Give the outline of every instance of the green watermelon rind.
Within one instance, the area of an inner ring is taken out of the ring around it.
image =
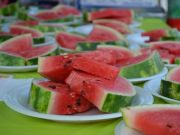
[[[38,30],[44,33],[49,32],[55,32],[64,31],[65,29],[64,28],[54,27],[45,26],[41,25],[36,25],[38,26],[32,26],[31,28]]]
[[[180,100],[180,83],[178,83],[171,81],[162,79],[161,81],[160,90],[160,94],[166,97],[177,100]]]
[[[145,77],[149,77],[157,74],[161,72],[164,67],[164,65],[158,53],[156,52],[152,52],[154,53],[149,56],[151,57],[149,57],[145,60],[144,60],[141,62],[134,64],[129,65],[121,68],[119,74],[119,75],[124,77],[128,79],[140,78]]]
[[[127,96],[114,94],[115,93],[108,93],[104,99],[103,104],[101,106],[100,110],[103,112],[119,112],[121,108],[128,106],[130,106],[132,100],[135,95],[135,91],[132,95]]]
[[[180,57],[176,57],[175,60],[174,64],[180,65]]]
[[[105,45],[109,46],[107,45],[115,46],[119,46],[128,47],[128,46],[127,42],[121,41],[109,41],[105,42],[79,42],[77,45],[76,50],[79,51],[94,50],[96,50],[97,49],[99,45]]]
[[[44,113],[48,113],[49,109],[49,108],[51,105],[51,100],[53,97],[53,92],[50,91],[45,88],[41,87],[43,86],[38,85],[38,81],[33,81],[32,86],[31,84],[31,89],[29,95],[28,104],[34,109],[39,112]]]
[[[0,9],[0,15],[7,16],[11,16],[16,14],[16,10],[17,11],[21,8],[19,3],[17,2],[13,3],[8,5],[8,6],[1,8]]]

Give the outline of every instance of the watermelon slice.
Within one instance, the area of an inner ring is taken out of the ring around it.
[[[72,65],[71,67],[72,60],[76,57],[73,55],[63,55],[59,56],[54,56],[44,57],[40,57],[38,60],[38,73],[39,73],[43,76],[53,81],[58,82],[63,82],[68,76],[72,70]]]
[[[80,57],[76,59],[75,59],[72,64],[72,67],[77,70],[83,71],[90,74],[100,77],[111,80],[113,80],[118,76],[119,70],[119,69],[113,66],[105,64],[104,63],[95,61],[86,57]]]
[[[111,28],[104,26],[98,25],[94,25],[94,27],[90,34],[88,35],[87,40],[93,42],[99,42],[114,41],[126,41],[124,37],[117,31]]]
[[[79,95],[74,92],[72,92],[66,84],[56,83],[46,80],[35,80],[37,81],[33,81],[33,84],[31,88],[29,99],[29,103],[31,106],[33,108],[39,112],[43,113],[56,114],[72,114],[82,112],[89,110],[92,106],[86,99]]]
[[[103,80],[105,79],[95,77],[85,73],[73,71],[66,80],[66,83],[70,85],[70,87],[78,93],[80,93],[89,101],[99,109],[100,111],[105,112],[117,112],[119,111],[121,107],[129,105],[133,96],[137,93],[136,92],[133,87],[134,86],[125,79],[119,77],[114,80],[116,81]]]
[[[180,55],[180,42],[174,41],[160,41],[158,42],[151,42],[150,44],[151,48],[156,49],[162,49],[170,51],[168,52],[175,55]]]
[[[131,31],[125,23],[119,21],[113,20],[104,19],[100,19],[98,20],[94,20],[93,22],[94,24],[106,26],[118,31],[123,34],[129,34]]]
[[[71,15],[80,15],[80,11],[79,11],[75,8],[70,6],[64,5],[59,5],[55,7],[52,9],[52,10],[57,12],[60,17],[65,17]]]
[[[51,45],[43,46],[33,47],[32,44],[32,36],[30,34],[27,34],[23,35],[17,36],[8,40],[4,42],[0,45],[0,52],[11,55],[23,58],[23,59],[28,60],[36,58],[40,56],[43,56],[49,54],[49,53],[54,51],[57,47],[56,45]]]
[[[178,105],[153,105],[151,106],[144,106],[130,107],[122,109],[123,117],[124,120],[127,126],[140,132],[145,135],[180,135],[180,127],[179,129],[180,121],[180,110]]]
[[[39,31],[25,26],[15,25],[11,25],[10,28],[10,33],[13,35],[18,35],[27,34],[31,34],[33,38],[37,38],[42,37],[45,35]]]
[[[168,31],[163,29],[156,29],[154,30],[153,30],[145,32],[142,33],[142,36],[146,36],[150,37],[150,40],[148,41],[158,41],[163,37],[167,37],[168,35]]]
[[[37,19],[37,20],[44,21],[54,20],[59,18],[60,17],[58,13],[56,11],[52,10],[43,10],[45,11],[41,11],[34,15],[33,17]]]
[[[76,44],[79,42],[87,40],[86,39],[86,38],[80,35],[70,33],[64,32],[60,32],[56,34],[56,40],[59,45],[65,48],[70,49],[75,49],[76,48]]]
[[[146,54],[137,56],[128,60],[129,61],[125,60],[125,61],[120,63],[119,68],[120,66],[120,71],[119,75],[129,79],[137,78],[148,77],[157,74],[161,72],[164,66],[158,53],[156,52],[154,52],[150,55]]]
[[[34,26],[39,25],[39,22],[35,20],[28,20],[24,21],[18,21],[14,23],[14,25],[18,25],[27,26]]]
[[[179,66],[175,68],[170,71],[166,77],[167,80],[173,81],[179,83],[180,83],[180,76],[178,76],[180,72],[180,67]]]
[[[84,15],[84,19],[88,21],[92,21],[98,19],[106,18],[111,17],[123,17],[121,18],[125,17],[129,17],[133,18],[134,14],[132,10],[126,9],[113,9],[107,8],[109,9],[103,9],[96,11],[94,11],[90,13],[85,13]]]
[[[97,48],[97,50],[104,52],[108,52],[112,55],[113,55],[114,58],[116,62],[115,62],[116,64],[121,63],[121,61],[129,59],[133,57],[134,55],[134,53],[128,49],[124,47],[115,46],[107,45],[109,46],[105,45],[99,45]]]

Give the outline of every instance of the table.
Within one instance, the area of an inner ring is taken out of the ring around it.
[[[9,108],[2,102],[0,102],[0,135],[113,135],[115,126],[121,121],[121,118],[112,120],[98,122],[84,123],[63,123],[35,118],[26,116],[18,113],[14,111]],[[168,29],[169,27],[162,20],[155,18],[148,19],[150,18],[141,20],[142,24],[141,28],[145,30],[149,30],[159,28],[163,28]],[[17,78],[38,78],[42,77],[35,72],[30,72],[28,73],[13,73],[14,77]],[[155,103],[166,103],[161,100],[156,98],[155,98]]]

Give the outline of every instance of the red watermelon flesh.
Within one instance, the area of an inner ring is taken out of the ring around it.
[[[39,22],[35,20],[27,20],[25,21],[19,21],[15,22],[15,25],[30,26],[34,26],[39,25]]]
[[[166,77],[167,80],[173,81],[179,83],[180,83],[180,67],[179,66],[175,68],[174,68],[171,70],[170,71]]]
[[[96,50],[94,51],[88,51],[81,53],[78,54],[78,55],[89,58],[90,59],[100,62],[112,65],[116,64],[116,60],[115,56],[110,53],[106,51],[102,51]]]
[[[50,10],[43,10],[45,11],[41,11],[34,15],[33,17],[41,21],[48,21],[58,19],[60,17],[58,13],[56,11]]]
[[[106,26],[116,30],[121,33],[123,34],[127,34],[130,33],[130,30],[126,24],[122,22],[114,20],[102,19],[98,19],[100,20],[94,20],[93,23],[96,24]]]
[[[55,45],[50,45],[35,47],[31,46],[33,45],[32,40],[32,36],[28,34],[24,35],[17,36],[8,40],[4,42],[0,45],[0,51],[6,53],[21,57],[27,60],[39,57],[40,56],[48,54],[48,53],[53,51],[55,50],[57,46]]]
[[[149,42],[150,41],[158,41],[163,37],[164,37],[168,36],[168,32],[166,30],[162,29],[157,29],[153,30],[145,32],[142,33],[142,36],[149,36],[150,38]]]
[[[115,98],[113,98],[107,101],[106,97],[110,94],[110,95],[112,94],[113,96],[122,95],[133,95],[135,94],[133,86],[125,79],[120,77],[118,77],[114,80],[108,80],[100,78],[98,78],[82,72],[73,71],[66,80],[66,83],[70,85],[70,88],[78,93],[82,94],[83,96],[100,110],[104,112],[111,112],[115,106],[114,106],[116,103],[116,107],[120,105],[115,101]],[[109,104],[109,106],[106,106],[106,104]],[[103,108],[104,104],[106,107]],[[110,101],[113,100],[112,102]]]
[[[110,9],[104,9],[96,11],[91,12],[89,18],[88,17],[89,21],[93,21],[93,20],[105,18],[112,17],[133,17],[133,15],[134,15],[132,10],[126,9],[112,9],[108,8]]]
[[[42,33],[39,31],[25,26],[17,25],[11,25],[10,28],[10,33],[13,35],[18,35],[27,34],[31,34],[33,38],[38,38],[44,36],[43,33]]]
[[[90,34],[88,35],[87,40],[87,41],[94,42],[99,42],[112,41],[116,41],[125,40],[123,36],[117,31],[111,28],[104,26],[98,25],[94,25],[94,27]]]
[[[59,5],[53,8],[53,10],[57,12],[59,16],[64,17],[71,15],[80,15],[80,11],[79,11],[75,8],[70,6],[64,5]]]
[[[160,56],[164,62],[167,62],[169,64],[173,64],[175,60],[175,55],[171,54],[170,54],[168,50],[160,49],[157,50],[160,55]]]
[[[111,80],[113,80],[118,76],[119,70],[119,69],[113,66],[103,63],[95,61],[86,57],[80,57],[76,59],[75,59],[72,64],[72,67],[77,70],[83,71],[90,74],[103,78]]]
[[[180,43],[175,41],[163,41],[161,42],[151,42],[150,44],[153,49],[165,49],[169,51],[170,53],[176,55],[180,55]]]
[[[142,134],[147,135],[180,135],[180,110],[178,105],[155,105],[151,106],[144,106],[130,107],[122,109],[123,117],[127,126],[141,132]]]
[[[72,61],[77,57],[74,55],[69,54],[69,55],[50,56],[48,57],[40,57],[38,61],[38,73],[39,73],[43,76],[53,81],[58,82],[64,82],[64,81],[68,76],[73,69],[72,66]]]
[[[59,45],[65,48],[71,49],[75,49],[76,48],[76,44],[79,42],[84,41],[87,39],[85,37],[80,35],[69,33],[64,32],[60,32],[56,34],[56,40]]]
[[[51,82],[53,81],[38,81],[37,84],[38,85],[53,93],[50,103],[48,109],[48,113],[53,114],[72,114],[82,112],[89,110],[92,106],[92,104],[86,100],[86,99],[81,96],[77,94],[71,90],[69,88],[66,84]]]
[[[134,57],[134,53],[126,48],[122,47],[111,46],[109,45],[110,46],[100,45],[97,47],[97,50],[104,52],[107,52],[113,55],[116,62],[115,63],[117,64],[121,62],[122,60],[126,60],[130,58]]]

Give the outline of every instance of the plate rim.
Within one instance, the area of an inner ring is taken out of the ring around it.
[[[113,119],[118,118],[122,116],[122,114],[121,112],[106,114],[107,113],[95,115],[83,115],[85,116],[77,115],[64,115],[46,114],[40,113],[27,108],[20,103],[18,101],[17,94],[17,92],[24,88],[20,88],[15,90],[9,95],[10,94],[8,94],[4,96],[4,100],[7,106],[13,110],[27,116],[31,116],[32,117],[45,119],[50,120],[65,122],[85,122],[100,121]],[[149,95],[147,96],[151,96],[151,101],[147,101],[149,102],[145,104],[152,104],[154,100],[152,95],[150,93],[146,93]],[[143,90],[145,89],[135,86],[136,87],[139,89]],[[14,97],[14,101],[15,101],[18,103],[12,103],[13,99]],[[12,95],[16,95],[13,97],[12,99]],[[24,91],[25,93],[25,88]],[[72,117],[69,117],[70,116]]]

